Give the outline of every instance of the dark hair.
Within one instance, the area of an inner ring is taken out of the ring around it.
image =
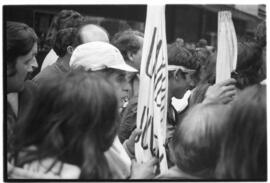
[[[256,40],[261,47],[265,47],[266,45],[266,22],[264,21],[262,22],[257,26],[255,36]]]
[[[258,84],[247,88],[240,93],[232,104],[232,106],[225,120],[224,132],[219,162],[216,169],[216,174],[217,178],[226,179],[236,179],[259,180],[266,180],[267,176],[267,158],[266,125],[266,86]]]
[[[202,38],[203,39],[201,39],[196,43],[196,47],[199,48],[205,48],[206,47],[208,43],[207,44],[207,40]]]
[[[7,64],[7,67],[10,67],[9,76],[16,74],[16,68],[15,70],[16,61],[17,57],[25,55],[32,49],[34,45],[38,40],[38,38],[34,30],[26,24],[18,22],[9,22],[9,20],[6,24],[6,30],[5,51],[5,57],[4,59]]]
[[[182,47],[178,46],[176,42],[175,42],[171,44],[170,43],[167,47],[168,55],[168,64],[171,65],[178,65],[186,67],[189,69],[196,69],[197,67],[196,63],[191,63],[190,60],[192,57],[192,55],[190,51],[184,47]]]
[[[200,79],[199,81],[199,85],[202,84],[213,84],[215,83],[216,71],[216,62],[217,54],[215,53],[210,53],[205,49],[200,49],[198,52],[198,57],[196,58],[200,63],[199,75]]]
[[[18,127],[18,132],[16,140],[16,151],[19,151],[26,147],[33,145],[37,146],[37,150],[32,152],[28,152],[26,157],[21,159],[17,164],[22,165],[27,162],[48,157],[54,157],[62,162],[76,165],[81,168],[80,179],[89,179],[110,178],[111,176],[107,161],[103,153],[110,148],[116,135],[119,124],[118,121],[117,99],[112,85],[102,78],[94,73],[88,73],[79,69],[71,71],[67,76],[60,79],[47,82],[41,85],[39,95],[35,105],[27,116]]]
[[[55,39],[55,37],[58,31],[62,29],[71,27],[78,28],[78,27],[81,23],[83,19],[82,15],[79,13],[73,10],[62,10],[54,17],[50,25],[48,32],[47,31],[46,41],[51,47],[54,43]]]
[[[141,47],[140,43],[139,42],[138,37],[144,37],[143,33],[142,33],[138,31],[129,29],[121,32],[116,33],[113,37],[111,41],[111,45],[112,44],[119,49],[123,57],[127,62],[128,58],[128,52],[130,52],[136,54]]]
[[[224,105],[220,105],[214,104],[208,103],[210,104],[199,104],[190,109],[187,114],[184,118],[182,122],[177,125],[174,135],[173,140],[173,144],[176,161],[176,165],[183,171],[194,176],[204,178],[214,178],[214,172],[218,158],[220,146],[221,130],[222,132],[223,123],[222,118],[226,115],[226,111]]]
[[[70,46],[75,47],[79,45],[79,41],[77,39],[77,29],[75,28],[67,28],[59,30],[57,34],[56,35],[55,42],[53,46],[53,49],[55,52],[59,57],[63,57],[66,53],[67,51],[67,47]]]
[[[232,76],[237,82],[236,86],[241,89],[242,89],[248,86],[258,83],[262,80],[262,76],[259,73],[260,68],[261,70],[262,64],[262,50],[260,46],[255,42],[254,41],[250,41],[248,42],[238,42],[238,50],[237,65],[236,69],[233,73],[232,71]]]
[[[196,85],[199,83],[205,82],[206,78],[211,72],[209,72],[210,67],[211,57],[213,56],[210,51],[205,48],[197,48],[197,49],[192,51],[192,56],[190,62],[197,66],[196,71],[193,75],[193,80],[195,81]]]
[[[170,44],[167,46],[168,56],[168,65],[172,65],[183,66],[187,68],[188,69],[190,69],[198,71],[200,67],[199,61],[198,63],[197,60],[192,59],[192,54],[189,50],[184,47],[178,45],[177,42],[173,42],[175,43]],[[173,76],[173,71],[169,71],[169,78]],[[180,70],[180,72],[184,79],[185,78],[185,74]]]

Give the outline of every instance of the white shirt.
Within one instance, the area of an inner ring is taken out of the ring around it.
[[[58,58],[58,57],[52,48],[46,56],[43,62],[41,67],[41,71],[48,66],[53,64],[54,63],[55,63]]]

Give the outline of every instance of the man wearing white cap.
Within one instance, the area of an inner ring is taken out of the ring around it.
[[[119,102],[121,102],[123,98],[127,97],[130,89],[130,86],[127,80],[126,72],[137,72],[137,70],[130,66],[126,64],[120,52],[117,48],[110,44],[105,42],[89,42],[79,46],[74,50],[70,60],[70,65],[71,69],[76,69],[80,68],[90,72],[95,72],[108,79],[112,83],[115,88],[116,92]],[[124,148],[117,137],[116,137],[112,146],[109,150],[104,153],[108,161],[109,166],[112,172],[113,178],[120,179],[127,179],[130,175],[131,165],[131,161]]]
[[[97,71],[106,77],[115,87],[117,95],[119,102],[122,102],[124,98],[128,97],[128,93],[130,89],[130,86],[127,80],[126,72],[137,72],[136,69],[126,64],[119,50],[111,44],[97,41],[98,42],[92,42],[80,45],[74,51],[72,55],[70,60],[70,64],[71,68],[76,68],[81,67],[88,71]]]

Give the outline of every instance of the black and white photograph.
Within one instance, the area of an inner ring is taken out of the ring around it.
[[[21,4],[18,0],[16,4],[2,3],[3,113],[2,118],[3,176],[2,181],[9,182],[23,181],[27,182],[40,181],[56,182],[61,181],[182,181],[267,181],[267,143],[266,56],[267,4],[209,4],[173,4],[169,3],[151,4],[146,2],[141,4],[46,4]]]

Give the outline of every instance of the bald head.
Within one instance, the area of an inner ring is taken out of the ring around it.
[[[96,41],[100,41],[109,42],[109,38],[107,33],[106,30],[99,26],[92,24],[88,24],[83,26],[80,31],[80,35],[82,43],[86,43]]]

